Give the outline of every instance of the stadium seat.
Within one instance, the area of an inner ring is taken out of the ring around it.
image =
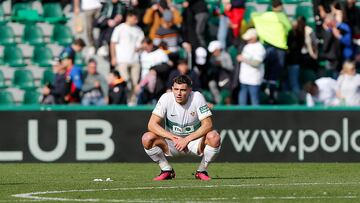
[[[3,7],[1,3],[0,6],[0,24],[6,24],[8,20],[7,19],[5,16],[5,12]]]
[[[0,105],[11,105],[15,104],[15,101],[13,95],[9,92],[5,90],[1,90],[3,91],[0,91]]]
[[[0,69],[0,89],[2,89],[7,88],[6,81],[6,79],[2,71]]]
[[[52,32],[51,41],[54,43],[56,43],[63,46],[67,46],[71,44],[73,39],[72,38],[72,33],[71,29],[67,26],[62,24],[55,24]]]
[[[299,100],[296,95],[292,92],[279,92],[279,93],[276,100],[278,104],[285,105],[294,105],[299,104]]]
[[[259,101],[261,105],[264,105],[269,104],[270,97],[269,96],[269,95],[262,91],[260,91],[259,96]]]
[[[44,86],[47,84],[53,84],[54,82],[54,78],[55,76],[52,70],[50,69],[48,69],[43,72],[43,76],[41,80],[41,85]]]
[[[259,4],[271,4],[271,0],[256,0],[256,3]]]
[[[52,24],[59,23],[63,23],[67,22],[68,18],[65,16],[61,7],[60,3],[44,3],[43,6],[43,16],[45,21]]]
[[[26,69],[19,69],[14,72],[13,81],[13,86],[22,89],[34,89],[36,88],[33,75],[31,71]]]
[[[41,28],[35,24],[26,24],[26,26],[24,28],[22,39],[23,43],[28,43],[32,45],[35,45],[44,44],[44,36],[43,32]]]
[[[299,4],[304,1],[302,0],[283,0],[283,3],[286,4]]]
[[[317,75],[316,75],[315,71],[314,71],[310,69],[301,69],[300,74],[300,82],[301,86],[307,83],[307,82],[314,81],[317,79]]]
[[[1,45],[5,45],[14,44],[16,42],[15,39],[15,34],[12,28],[11,27],[4,24],[2,25],[0,25],[0,43]]]
[[[3,57],[4,55],[4,63],[12,67],[25,67],[26,65],[23,54],[20,48],[15,45],[10,45],[5,47]]]
[[[32,2],[18,2],[20,3],[15,3],[12,8],[11,19],[12,21],[21,22],[19,23],[37,22],[43,20],[37,11],[38,10],[32,9]]]
[[[308,25],[314,29],[316,24],[314,16],[313,7],[312,5],[299,5],[296,7],[295,14],[295,18],[299,17],[300,16],[304,16],[306,19],[307,25]]]
[[[52,51],[49,47],[40,45],[35,47],[33,51],[32,60],[33,64],[35,64],[41,67],[52,67],[51,61],[53,60],[53,55]]]
[[[23,102],[21,103],[26,104],[39,104],[40,102],[39,100],[41,95],[40,94],[39,92],[32,90],[28,90],[27,92],[26,90],[24,95]]]

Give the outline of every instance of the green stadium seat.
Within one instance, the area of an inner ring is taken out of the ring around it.
[[[48,84],[53,84],[54,82],[55,75],[51,69],[48,69],[43,72],[43,76],[41,80],[41,85],[44,86]]]
[[[34,77],[31,71],[26,69],[19,69],[14,72],[13,81],[12,81],[13,86],[22,89],[26,89],[26,90],[30,89],[34,89],[36,88],[34,80]]]
[[[15,38],[15,34],[12,28],[11,27],[4,24],[2,25],[0,25],[0,44],[3,45],[7,45],[14,44],[16,43]]]
[[[11,16],[11,20],[14,21],[22,23],[27,22],[36,22],[40,20],[40,17],[37,11],[37,10],[32,9],[32,2],[18,2],[20,3],[15,3],[12,8]]]
[[[25,90],[23,101],[22,103],[25,104],[32,105],[36,104],[40,104],[40,96],[41,96],[39,92],[32,90],[27,90],[26,92]]]
[[[308,25],[314,29],[316,24],[314,16],[313,7],[312,5],[299,5],[296,7],[295,14],[295,18],[299,17],[300,16],[304,16],[306,19],[307,25]]]
[[[72,38],[72,33],[71,29],[67,26],[62,24],[55,24],[52,32],[51,41],[54,43],[56,43],[63,46],[67,46],[71,44],[73,39]]]
[[[0,89],[2,89],[7,88],[5,76],[4,77],[3,71],[0,70]]]
[[[264,105],[269,104],[270,97],[265,92],[261,91],[259,93],[259,101],[261,105]]]
[[[2,4],[0,4],[0,24],[5,24],[9,21],[8,20],[5,16],[5,12]]]
[[[303,85],[307,83],[308,82],[315,81],[317,79],[317,75],[314,70],[308,69],[301,69],[300,72],[300,84]]]
[[[1,90],[3,91],[0,91],[0,105],[11,105],[15,104],[15,101],[13,96],[12,93],[9,92],[5,90]]]
[[[299,100],[296,95],[292,92],[279,92],[279,93],[276,100],[278,104],[285,105],[294,105],[299,104]]]
[[[286,4],[299,4],[304,1],[302,0],[283,0],[283,3]]]
[[[270,0],[256,0],[256,3],[259,4],[271,4],[272,1]]]
[[[51,63],[53,59],[53,54],[52,50],[48,47],[47,46],[39,45],[40,46],[35,46],[33,51],[32,60],[33,64],[36,64],[41,67],[45,67],[47,68],[52,67],[52,65]]]
[[[26,24],[26,26],[24,27],[22,39],[23,43],[27,43],[32,45],[36,45],[43,44],[45,43],[44,39],[44,35],[43,31],[40,27],[35,24]]]
[[[67,22],[69,18],[65,16],[61,7],[60,3],[44,3],[43,6],[43,16],[45,21],[52,24],[59,23],[63,23]]]
[[[5,47],[3,57],[4,55],[4,63],[12,67],[25,67],[26,65],[23,54],[21,49],[15,45],[10,45]]]

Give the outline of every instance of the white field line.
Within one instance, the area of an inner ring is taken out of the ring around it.
[[[216,185],[194,186],[164,186],[142,187],[116,188],[90,189],[68,190],[50,191],[36,192],[17,194],[12,195],[12,197],[20,198],[35,201],[62,201],[85,202],[158,202],[166,199],[75,199],[71,198],[51,197],[43,197],[39,195],[58,194],[80,192],[86,192],[109,191],[124,191],[137,190],[172,189],[202,188],[211,188],[230,187],[234,188],[249,187],[263,187],[286,186],[298,186],[321,185],[359,185],[359,182],[330,182],[320,183],[313,182],[315,183],[281,183],[259,184],[249,184],[227,185]],[[253,200],[279,199],[313,199],[328,198],[349,199],[360,198],[357,196],[337,196],[333,197],[329,196],[316,196],[302,197],[291,196],[287,197],[252,197]],[[217,199],[212,199],[210,198],[206,200],[213,201],[217,201]],[[234,200],[234,198],[229,198],[229,200]]]
[[[254,197],[251,199],[256,200],[292,200],[305,199],[303,200],[312,199],[356,199],[360,197],[356,196],[294,196],[276,197],[277,196],[272,197],[268,196],[268,197],[263,196],[265,197]]]

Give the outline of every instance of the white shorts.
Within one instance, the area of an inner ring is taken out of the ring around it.
[[[189,149],[186,151],[179,151],[175,148],[175,144],[172,140],[168,139],[165,139],[169,148],[170,154],[167,156],[173,156],[189,154],[193,154],[198,156],[202,156],[204,154],[198,154],[198,150],[200,145],[203,138],[204,137],[201,137],[188,143],[187,148]]]

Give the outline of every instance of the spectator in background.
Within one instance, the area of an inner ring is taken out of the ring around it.
[[[54,80],[53,84],[48,83],[43,87],[42,92],[42,99],[41,103],[44,104],[65,104],[66,86],[66,67],[61,65],[54,66],[54,74],[55,72]]]
[[[127,89],[126,82],[120,75],[118,71],[114,70],[110,72],[108,80],[109,82],[109,94],[108,92],[109,102],[108,102],[110,105],[121,104],[127,105]]]
[[[82,97],[81,104],[87,106],[92,105],[99,106],[104,105],[108,103],[108,85],[106,80],[103,75],[99,74],[97,71],[97,62],[93,59],[89,59],[87,67],[87,71],[84,77],[84,82],[82,88]]]
[[[156,31],[154,38],[154,45],[159,46],[160,42],[165,42],[167,45],[168,50],[172,53],[177,53],[179,49],[179,36],[178,29],[174,26],[172,22],[173,16],[172,12],[169,10],[165,10],[163,14],[161,25]]]
[[[287,79],[287,83],[289,87],[289,90],[293,92],[296,96],[300,96],[300,85],[299,81],[300,73],[300,62],[302,59],[302,50],[305,44],[305,28],[306,22],[304,18],[303,17],[299,17],[293,25],[293,29],[289,32],[287,44],[288,46],[288,50],[286,56],[286,62],[288,75]]]
[[[262,84],[264,73],[264,67],[263,62],[265,58],[266,51],[262,44],[258,40],[257,34],[255,29],[251,28],[245,32],[242,38],[248,42],[244,47],[242,52],[237,57],[238,62],[240,62],[240,72],[239,76],[240,86],[239,98],[238,100],[240,105],[247,105],[248,97],[248,93],[250,96],[251,105],[259,105],[259,97],[260,85]]]
[[[187,0],[182,3],[183,8],[187,11],[184,11],[185,15],[189,15],[186,17],[189,18],[186,26],[188,27],[188,35],[193,35],[190,33],[195,31],[192,29],[192,22],[196,22],[194,24],[196,36],[199,46],[203,46],[204,47],[206,46],[205,35],[205,30],[209,17],[209,13],[206,2],[203,0]],[[198,44],[191,41],[189,41],[196,49],[198,46]]]
[[[225,13],[228,17],[230,21],[230,27],[232,30],[233,38],[236,39],[238,38],[240,34],[240,30],[242,22],[245,12],[245,1],[243,0],[231,0],[231,4],[227,4],[225,8]]]
[[[225,51],[224,51],[220,41],[213,41],[209,43],[208,50],[211,55],[209,59],[209,69],[210,75],[209,84],[209,88],[213,96],[216,103],[219,104],[226,102],[228,105],[230,102],[228,99],[230,95],[231,83],[232,76],[234,68],[232,60],[229,54]]]
[[[151,68],[157,65],[164,63],[168,63],[169,61],[168,55],[161,49],[155,48],[153,42],[150,38],[147,37],[143,39],[142,44],[142,52],[140,55],[141,75],[141,79],[143,79],[148,73],[150,69]]]
[[[60,57],[60,65],[66,68],[65,79],[66,86],[65,101],[67,103],[80,103],[80,92],[82,88],[83,83],[82,72],[82,68],[74,63],[75,53],[73,52],[63,52],[61,56]]]
[[[272,11],[267,12],[253,16],[254,24],[260,39],[265,42],[266,53],[265,64],[265,80],[269,89],[270,104],[275,101],[275,95],[279,88],[280,78],[284,71],[285,65],[285,55],[287,48],[287,39],[288,33],[291,29],[291,25],[286,15],[283,11],[283,8],[281,0],[272,0]]]
[[[141,49],[141,43],[144,38],[144,34],[142,30],[137,26],[138,20],[136,13],[132,10],[128,10],[126,21],[117,26],[114,30],[111,39],[111,43],[110,47],[111,51],[112,65],[117,67],[122,77],[126,80],[130,93],[128,101],[130,105],[136,104],[136,97],[134,89],[137,84],[139,80],[141,70],[139,60],[139,52]]]
[[[124,17],[126,9],[124,4],[119,0],[107,0],[103,7],[102,8],[100,15],[95,21],[96,27],[100,28],[100,32],[98,40],[96,46],[97,53],[100,55],[107,56],[110,51],[109,51],[111,35],[115,27],[121,23],[124,19]]]
[[[320,105],[331,106],[335,105],[336,99],[336,80],[330,77],[323,77],[318,79],[313,82],[309,82],[305,84],[304,88],[306,92],[306,105],[310,107],[317,105]]]
[[[74,55],[74,57],[77,53],[81,53],[81,52],[86,45],[83,39],[79,38],[75,39],[74,39],[71,45],[64,48],[60,54],[59,57],[60,59],[61,57],[64,53],[67,53],[69,55]]]
[[[187,75],[192,81],[192,90],[195,91],[201,91],[201,86],[199,78],[199,76],[194,70],[190,70],[186,59],[180,59],[178,62],[177,69],[172,71],[169,76],[167,83],[167,87],[168,91],[170,91],[173,84],[173,79],[181,75]]]
[[[341,46],[342,58],[343,59],[341,62],[348,60],[353,60],[354,56],[354,53],[352,39],[352,32],[350,26],[345,22],[344,21],[344,14],[342,10],[341,9],[341,5],[338,1],[331,6],[332,10],[332,14],[333,12],[335,16],[336,23],[332,30],[333,34],[339,41]]]
[[[80,14],[81,10],[84,11],[85,15],[85,20],[86,34],[88,41],[88,45],[90,46],[88,51],[88,55],[90,56],[95,54],[95,42],[93,32],[94,28],[93,26],[96,18],[100,15],[100,10],[101,12],[102,5],[100,0],[74,0],[74,13],[76,17]]]
[[[356,73],[355,64],[354,62],[349,61],[345,61],[341,72],[340,75],[337,80],[336,96],[340,101],[340,105],[353,106],[359,106],[360,104],[360,75]]]
[[[329,14],[327,14],[324,19],[324,21],[322,25],[322,29],[320,33],[320,38],[323,39],[322,50],[318,53],[320,53],[319,58],[323,60],[326,60],[326,69],[334,72],[333,76],[331,77],[336,78],[341,67],[341,54],[339,40],[334,36],[333,29],[334,29],[336,25],[336,21],[333,15]]]
[[[231,7],[231,5],[230,0],[220,0],[219,13],[219,23],[217,35],[217,40],[221,42],[222,46],[222,47],[226,48],[227,46],[227,39],[229,27],[229,19],[227,15],[225,14],[225,10],[229,10]]]
[[[147,9],[143,19],[143,23],[151,26],[150,29],[149,36],[152,40],[155,38],[157,30],[158,30],[163,20],[164,14],[164,12],[169,12],[172,14],[171,23],[173,25],[180,25],[182,22],[182,18],[180,12],[172,5],[168,5],[167,1],[165,0],[160,0],[159,3],[156,3],[151,6],[152,7]],[[168,21],[169,15],[168,13],[166,17]]]

